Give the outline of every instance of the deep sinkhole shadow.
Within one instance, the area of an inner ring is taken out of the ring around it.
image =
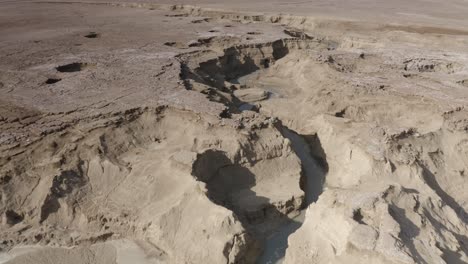
[[[301,161],[302,171],[301,180],[300,184],[305,193],[305,197],[303,205],[303,210],[301,214],[284,225],[272,235],[265,240],[265,250],[257,263],[262,264],[273,263],[277,263],[284,258],[288,247],[288,240],[289,236],[302,226],[305,216],[305,209],[311,204],[317,201],[320,195],[323,191],[323,186],[328,169],[328,165],[326,161],[326,156],[319,139],[317,135],[302,136],[291,130],[282,126],[280,130],[283,136],[291,141],[291,147]]]
[[[6,223],[11,226],[19,223],[24,220],[24,215],[21,213],[16,212],[13,210],[6,210],[5,213]]]
[[[252,189],[257,183],[255,175],[247,168],[239,164],[235,164],[228,158],[224,152],[216,150],[208,150],[199,155],[193,166],[192,174],[199,180],[206,184],[207,194],[208,198],[215,203],[228,209],[234,212],[235,216],[246,230],[254,237],[263,236],[259,230],[268,230],[270,226],[275,226],[284,222],[291,223],[286,214],[280,211],[271,203],[269,198],[257,195]],[[297,229],[298,225],[292,225],[293,229]]]
[[[55,68],[58,72],[66,73],[77,72],[81,71],[86,68],[89,67],[96,66],[96,64],[94,63],[72,62],[74,63],[64,64],[66,65],[61,65]]]
[[[193,174],[197,179],[206,183],[208,197],[215,203],[232,210],[248,231],[252,224],[263,224],[266,219],[276,216],[289,220],[264,240],[265,250],[256,263],[276,263],[284,257],[288,244],[288,237],[302,225],[305,209],[299,218],[291,220],[270,204],[268,198],[258,196],[250,189],[256,184],[254,175],[248,169],[233,163],[221,152],[212,150],[201,154],[194,165]],[[262,49],[262,44],[245,45],[227,48],[222,56],[199,63],[195,68],[189,67],[189,63],[181,63],[181,77],[187,90],[197,90],[207,95],[210,100],[224,104],[227,108],[220,116],[227,119],[233,114],[243,111],[243,106],[248,107],[244,110],[258,111],[253,104],[247,104],[234,95],[234,90],[239,88],[239,79],[262,69],[272,67],[276,61],[288,55],[290,50],[287,44],[281,40],[271,43],[272,53],[267,55]],[[291,146],[301,161],[302,171],[300,186],[305,193],[305,198],[302,206],[303,210],[312,203],[317,201],[319,196],[322,192],[328,167],[325,154],[316,135],[302,136],[290,130],[279,125],[283,135],[291,141]],[[233,193],[239,194],[254,204],[263,205],[252,211],[237,206],[233,198]]]
[[[83,162],[81,160],[79,164],[75,170],[66,170],[57,175],[53,178],[52,185],[50,191],[46,197],[44,201],[40,210],[40,223],[44,222],[51,214],[58,212],[61,206],[59,199],[63,198],[75,191],[86,185],[86,179],[82,170]]]
[[[187,63],[181,63],[181,72],[180,77],[183,81],[184,85],[187,90],[193,90],[195,86],[200,84],[207,88],[200,92],[206,94],[209,100],[221,103],[225,105],[230,113],[239,113],[244,110],[248,110],[259,111],[256,107],[240,100],[233,94],[233,90],[226,86],[226,82],[233,84],[239,84],[238,80],[239,78],[253,73],[259,70],[269,68],[278,60],[289,54],[289,48],[282,40],[278,40],[271,43],[272,54],[267,54],[262,50],[264,44],[256,44],[230,47],[224,50],[224,55],[201,62],[194,68],[190,68]],[[230,99],[224,95],[229,94]],[[241,106],[246,108],[242,110]],[[224,116],[229,117],[229,115]]]
[[[63,65],[56,67],[56,70],[60,72],[77,72],[82,70],[83,66],[83,64],[81,63],[72,63],[64,65]]]
[[[95,32],[90,32],[87,34],[83,36],[86,38],[98,38],[99,36],[99,34]]]
[[[255,236],[255,227],[268,224],[275,219],[284,219],[284,223],[273,231],[263,242],[264,248],[262,255],[258,258],[257,263],[275,263],[284,258],[288,245],[288,237],[301,227],[304,217],[305,209],[296,219],[290,219],[271,204],[268,198],[257,195],[252,189],[256,184],[256,177],[249,169],[237,164],[233,164],[223,151],[209,150],[201,153],[194,164],[192,174],[199,180],[206,183],[207,196],[215,203],[233,211],[245,229],[249,231]],[[302,172],[300,185],[306,194],[302,208],[307,208],[311,203],[316,202],[322,192],[328,167],[325,154],[319,139],[316,135],[302,136],[280,125],[280,130],[283,136],[291,141],[291,147],[301,161],[302,167]]]
[[[322,193],[326,175],[328,172],[328,165],[325,153],[321,145],[319,137],[315,135],[302,136],[287,128],[282,128],[282,135],[290,140],[292,148],[301,161],[302,170],[301,187],[304,191],[306,197],[304,207],[308,206],[312,203],[316,202]]]
[[[258,224],[272,217],[283,217],[284,215],[275,208],[270,202],[269,198],[257,195],[252,189],[256,184],[256,177],[249,169],[239,164],[233,163],[226,155],[223,151],[213,150],[208,150],[199,155],[193,166],[192,174],[199,180],[206,184],[208,198],[215,203],[233,211],[238,219],[247,229],[251,229],[252,225]]]
[[[43,83],[48,84],[53,84],[58,82],[62,80],[59,78],[49,78]]]

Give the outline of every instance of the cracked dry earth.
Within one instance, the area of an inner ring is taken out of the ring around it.
[[[432,27],[378,25],[276,14],[263,15],[177,5],[117,3],[5,2],[0,4],[0,215],[0,263],[16,264],[33,263],[358,263],[468,263],[468,180],[468,34],[461,30]]]

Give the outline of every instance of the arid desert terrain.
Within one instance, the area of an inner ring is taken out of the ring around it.
[[[468,263],[468,0],[404,0],[220,1],[211,0],[1,1],[0,11],[0,264],[224,264],[341,264]]]

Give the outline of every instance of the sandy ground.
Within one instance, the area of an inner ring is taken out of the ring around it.
[[[177,0],[173,1],[165,0],[130,1],[132,2],[143,3],[149,3],[173,5],[190,5],[232,11],[283,14],[289,14],[303,16],[309,16],[342,20],[367,21],[375,23],[408,25],[409,24],[424,26],[437,26],[449,28],[465,30],[468,25],[465,18],[468,11],[468,7],[465,0],[451,0],[447,1],[425,0],[415,0],[409,1],[399,0],[395,1],[375,0],[346,1],[340,0],[322,0],[300,1],[272,0],[246,1],[248,0],[228,1],[206,0]],[[123,0],[111,1],[98,0],[92,2],[111,2],[126,3],[131,2]]]
[[[468,171],[468,21],[468,1],[437,1],[198,1],[0,1],[0,263],[294,263],[468,263],[468,200],[466,175]]]

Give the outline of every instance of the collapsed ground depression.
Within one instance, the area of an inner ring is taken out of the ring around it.
[[[90,263],[467,263],[467,218],[468,122],[467,101],[468,57],[465,49],[468,39],[463,31],[435,25],[390,25],[383,21],[376,23],[273,13],[251,13],[185,5],[166,5],[158,3],[46,2],[2,3],[0,30],[5,40],[0,43],[0,182],[1,196],[0,263]],[[31,18],[19,24],[20,14]]]

